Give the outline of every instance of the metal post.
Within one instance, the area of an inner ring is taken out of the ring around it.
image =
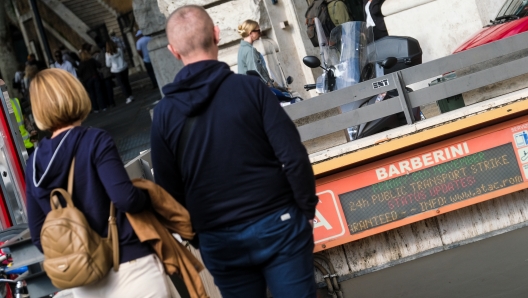
[[[415,122],[414,115],[412,111],[412,106],[411,108],[410,103],[406,87],[402,75],[400,71],[393,73],[393,78],[396,84],[397,89],[400,100],[400,102],[408,124],[411,124]]]
[[[37,26],[42,39],[43,45],[44,48],[49,61],[50,65],[53,64],[54,60],[50,49],[49,44],[44,28],[40,15],[37,5],[36,0],[30,0],[30,1],[34,15]]]

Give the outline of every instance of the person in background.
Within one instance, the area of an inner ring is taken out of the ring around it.
[[[83,43],[80,50],[79,49],[79,53],[83,51],[88,51],[86,52],[91,53],[92,49],[93,48],[91,44],[87,43]]]
[[[106,105],[108,107],[115,107],[116,105],[114,99],[114,93],[113,88],[114,84],[112,80],[112,74],[109,69],[106,65],[105,57],[105,53],[104,47],[102,52],[99,48],[95,48],[93,54],[93,58],[98,62],[100,67],[98,69],[101,80],[102,87]]]
[[[38,71],[46,69],[47,67],[46,63],[40,60],[37,60],[35,54],[31,53],[30,55],[29,53],[27,60],[26,65],[36,65],[38,69]]]
[[[112,29],[109,34],[111,39],[116,45],[118,47],[122,49],[123,51],[123,53],[126,49],[126,47],[124,42],[120,37],[116,36],[116,34],[114,30]]]
[[[25,125],[25,118],[18,98],[11,98],[10,100],[20,132],[28,155],[30,155],[35,151],[33,142],[35,137],[37,136],[37,132],[33,129],[29,134]]]
[[[78,65],[80,59],[78,59],[79,57],[73,57],[71,52],[63,45],[62,44],[59,48],[62,54],[62,59],[69,62],[73,65],[73,67],[77,69]],[[77,58],[77,59],[76,61],[75,58]]]
[[[318,199],[315,193],[315,182],[312,168],[296,127],[267,86],[259,78],[233,73],[228,65],[218,60],[220,30],[202,6],[189,5],[178,8],[167,19],[166,30],[169,51],[184,64],[172,83],[163,87],[164,98],[155,107],[151,133],[152,161],[157,183],[189,210],[193,227],[197,234],[200,252],[204,262],[224,298],[243,297],[266,297],[266,285],[275,298],[316,298],[313,262],[313,220]],[[254,34],[258,27],[243,32]]]
[[[63,60],[63,55],[61,51],[57,49],[54,53],[54,58],[55,56],[56,62],[54,63],[54,67],[57,68],[62,69],[70,73],[75,77],[77,77],[77,73],[75,69],[71,63],[69,61]]]
[[[352,20],[350,16],[349,17],[348,9],[345,3],[341,0],[330,0],[332,1],[328,1],[327,8],[331,19],[335,26],[337,26],[343,23],[348,22]]]
[[[106,106],[105,102],[102,88],[99,76],[98,68],[101,67],[99,63],[93,59],[89,52],[85,50],[81,50],[80,57],[81,61],[78,67],[78,71],[79,79],[83,84],[88,92],[92,104],[93,112],[98,114],[99,110],[106,111]]]
[[[155,75],[154,71],[149,54],[148,47],[147,49],[148,43],[151,39],[151,37],[149,36],[145,36],[143,35],[141,30],[137,30],[136,36],[138,39],[136,43],[136,47],[139,55],[142,57],[144,64],[153,86],[153,89],[158,88],[158,84]]]
[[[24,68],[22,65],[18,65],[17,70],[15,73],[13,80],[13,84],[12,85],[13,89],[17,90],[19,96],[23,97],[24,95],[23,85],[24,73]]]
[[[350,19],[354,21],[365,21],[364,16],[365,18],[364,11],[365,13],[363,2],[363,0],[343,0],[346,4],[348,8],[348,11],[350,15]]]
[[[30,86],[32,80],[39,71],[39,70],[36,64],[32,64],[34,65],[27,65],[25,69],[24,76],[22,83],[23,92],[25,100],[29,100],[30,98],[29,90]]]
[[[28,223],[32,242],[41,251],[40,233],[45,219],[50,210],[50,192],[56,188],[66,188],[71,161],[75,158],[73,190],[73,200],[75,207],[84,214],[90,227],[103,238],[107,236],[110,202],[114,203],[116,210],[116,220],[118,229],[120,266],[118,271],[111,270],[100,280],[91,284],[71,289],[74,298],[101,297],[154,298],[170,298],[173,285],[169,282],[162,263],[153,252],[149,243],[140,241],[128,221],[126,213],[137,213],[151,206],[149,195],[133,185],[125,170],[114,141],[108,132],[100,129],[81,126],[82,121],[90,114],[91,105],[88,95],[80,82],[69,73],[57,68],[41,71],[34,79],[30,90],[34,117],[38,128],[52,131],[51,138],[44,138],[28,160],[25,174]]]
[[[261,32],[259,24],[255,21],[251,20],[247,20],[238,26],[238,33],[243,38],[240,43],[240,47],[238,53],[238,73],[246,75],[248,70],[254,70],[258,72],[262,78],[268,85],[273,84],[265,65],[264,56],[253,47],[253,43],[261,37]]]
[[[368,27],[373,27],[374,40],[377,40],[388,35],[387,29],[384,21],[384,17],[381,10],[384,0],[363,0],[364,5],[365,9],[364,8],[365,19]]]
[[[129,80],[128,73],[128,65],[124,59],[123,53],[122,49],[118,47],[113,41],[107,41],[106,46],[106,50],[105,61],[106,66],[110,68],[111,73],[115,75],[118,82],[121,87],[123,94],[126,98],[126,104],[130,104],[133,100],[132,91]]]

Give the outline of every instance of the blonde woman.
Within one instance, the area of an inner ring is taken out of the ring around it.
[[[261,37],[261,32],[259,24],[255,21],[251,20],[247,20],[238,26],[238,32],[243,39],[241,41],[238,53],[238,74],[246,74],[248,70],[254,70],[258,72],[266,83],[271,84],[272,82],[266,68],[263,55],[253,47],[253,43]]]
[[[141,243],[124,213],[136,213],[150,207],[150,198],[142,191],[133,186],[125,170],[112,137],[105,131],[94,128],[82,127],[81,123],[90,113],[91,103],[87,93],[80,82],[69,73],[60,69],[47,69],[37,74],[33,80],[30,88],[32,109],[36,124],[41,130],[50,130],[52,134],[51,138],[44,138],[29,159],[26,171],[26,187],[28,222],[32,241],[41,252],[40,234],[44,220],[50,211],[50,192],[56,188],[66,188],[69,169],[73,158],[75,157],[73,192],[73,204],[84,214],[91,228],[101,236],[106,237],[108,229],[109,206],[112,200],[117,210],[116,214],[119,238],[120,267],[118,272],[111,271],[102,279],[92,284],[71,289],[74,297],[129,297],[146,298],[171,297],[172,283],[168,283],[163,266],[147,242]]]

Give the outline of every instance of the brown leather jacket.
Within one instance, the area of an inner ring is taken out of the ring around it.
[[[195,258],[193,254],[173,237],[171,233],[178,233],[182,238],[191,239],[194,237],[188,211],[169,194],[162,188],[153,182],[145,179],[133,179],[132,181],[134,186],[141,189],[147,190],[150,196],[154,212],[147,210],[133,214],[126,214],[129,221],[141,242],[149,241],[157,255],[163,263],[167,274],[171,275],[175,273],[179,274],[185,283],[192,298],[203,298],[208,297],[199,274],[204,267],[199,260]]]

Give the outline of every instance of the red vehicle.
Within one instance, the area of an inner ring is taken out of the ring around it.
[[[528,0],[507,0],[500,10],[496,18],[488,25],[483,28],[473,36],[456,49],[454,53],[460,52],[482,45],[521,33],[528,31]]]

